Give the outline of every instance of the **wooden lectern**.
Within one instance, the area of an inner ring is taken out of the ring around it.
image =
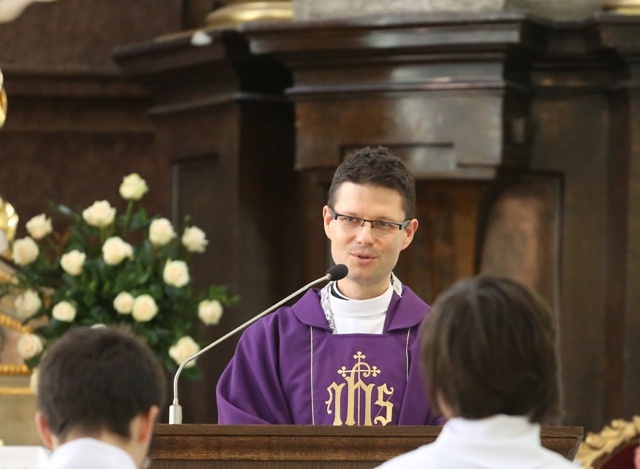
[[[433,441],[442,427],[434,426],[353,427],[278,425],[223,425],[201,424],[173,425],[161,424],[157,428],[151,450],[152,469],[265,468],[283,469],[290,468],[372,468],[393,457]],[[547,426],[542,428],[541,437],[544,446],[573,460],[583,436],[583,428],[575,426],[555,427]]]

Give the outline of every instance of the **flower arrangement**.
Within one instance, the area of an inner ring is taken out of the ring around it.
[[[18,342],[18,352],[29,367],[36,367],[44,349],[73,326],[126,324],[147,342],[169,371],[175,370],[182,361],[200,349],[200,343],[192,336],[198,319],[207,325],[218,324],[224,308],[238,300],[224,286],[212,286],[205,291],[195,293],[187,262],[191,255],[204,252],[208,243],[205,233],[196,226],[189,226],[187,217],[180,237],[168,218],[149,217],[139,201],[148,190],[147,182],[135,173],[125,177],[119,189],[120,194],[128,203],[125,214],[119,214],[107,200],[97,201],[80,213],[63,206],[55,206],[56,210],[70,221],[69,228],[62,234],[54,232],[51,219],[42,213],[25,223],[29,235],[14,241],[12,251],[13,260],[17,267],[13,284],[0,285],[0,296],[14,294],[16,312],[26,325],[33,325],[33,333],[23,335]],[[184,369],[185,375],[196,378],[200,375],[193,361]]]

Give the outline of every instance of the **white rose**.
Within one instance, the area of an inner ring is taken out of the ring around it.
[[[72,250],[61,257],[60,263],[64,271],[73,276],[76,276],[82,273],[84,263],[86,259],[86,254],[80,251],[76,250]]]
[[[153,221],[150,226],[149,231],[149,238],[153,245],[157,246],[161,246],[165,245],[175,238],[176,234],[173,227],[171,223],[168,219],[164,218],[160,218]]]
[[[18,314],[21,318],[26,318],[31,316],[35,314],[42,306],[42,302],[38,293],[32,289],[27,290],[16,298],[14,303],[16,310]]]
[[[43,345],[41,339],[37,335],[33,334],[23,334],[18,341],[17,346],[17,350],[19,355],[25,360],[27,360],[36,356],[41,353],[43,349]]]
[[[102,248],[103,258],[108,265],[116,265],[122,262],[126,258],[133,258],[133,250],[132,246],[124,241],[120,237],[112,237],[106,240]]]
[[[174,345],[170,347],[169,354],[174,360],[177,364],[182,364],[182,362],[192,355],[196,353],[200,350],[200,346],[189,336],[184,336],[177,341]],[[195,366],[197,360],[193,360],[184,366],[187,368]]]
[[[144,194],[148,191],[148,186],[145,180],[140,177],[137,173],[133,173],[123,178],[123,182],[121,184],[119,190],[120,195],[126,200],[137,200],[141,199]]]
[[[206,235],[203,230],[195,226],[191,227],[187,227],[184,232],[181,240],[183,245],[191,252],[204,252],[206,247],[208,244],[208,240],[206,239]]]
[[[30,237],[24,237],[26,238],[19,239],[14,242],[12,254],[14,262],[18,265],[25,266],[35,261],[39,254],[39,249],[35,241]]]
[[[149,321],[155,317],[158,311],[158,308],[154,298],[149,295],[144,294],[139,296],[135,298],[132,308],[132,315],[135,320],[139,322],[145,322]]]
[[[116,311],[121,314],[129,314],[132,312],[134,304],[134,297],[130,293],[126,292],[120,292],[116,297],[113,302],[113,306]]]
[[[209,325],[214,325],[219,323],[221,317],[223,312],[223,308],[221,304],[218,300],[204,300],[199,303],[198,310],[198,316],[204,324]]]
[[[183,261],[176,261],[168,260],[165,265],[163,276],[164,281],[167,285],[174,286],[179,288],[185,286],[190,280],[187,264]]]
[[[71,322],[75,319],[76,313],[76,308],[70,303],[66,301],[61,301],[54,306],[52,310],[52,315],[56,320],[64,322]]]
[[[107,200],[93,202],[93,205],[83,211],[82,215],[84,219],[89,225],[97,227],[106,227],[112,223],[116,214],[116,209],[111,206]]]
[[[26,223],[26,227],[30,235],[35,239],[40,239],[52,232],[52,224],[51,219],[46,217],[44,213],[34,217]]]

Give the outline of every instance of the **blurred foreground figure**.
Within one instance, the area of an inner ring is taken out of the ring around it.
[[[37,392],[38,396],[37,429],[45,445],[54,450],[48,468],[53,469],[136,469],[145,461],[158,412],[164,401],[164,375],[160,364],[149,348],[140,339],[121,329],[100,327],[72,329],[48,349],[39,367]]]
[[[573,464],[558,454],[542,447],[540,440],[540,425],[559,414],[560,398],[554,319],[549,309],[537,296],[512,279],[480,276],[458,282],[438,299],[426,319],[421,334],[422,358],[429,390],[436,407],[448,420],[435,442],[393,459],[379,467],[386,469],[438,468],[443,469],[480,468],[503,469],[549,469],[576,468]]]

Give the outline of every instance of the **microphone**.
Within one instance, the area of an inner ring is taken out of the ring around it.
[[[337,264],[330,268],[324,276],[313,281],[299,289],[279,302],[275,304],[251,319],[187,358],[182,362],[175,374],[173,384],[173,402],[169,409],[169,424],[182,424],[182,408],[179,403],[178,396],[178,383],[179,377],[183,369],[187,364],[206,352],[224,341],[233,335],[247,327],[256,321],[279,307],[302,292],[319,283],[326,281],[336,281],[345,278],[348,273],[348,268],[343,264]]]

